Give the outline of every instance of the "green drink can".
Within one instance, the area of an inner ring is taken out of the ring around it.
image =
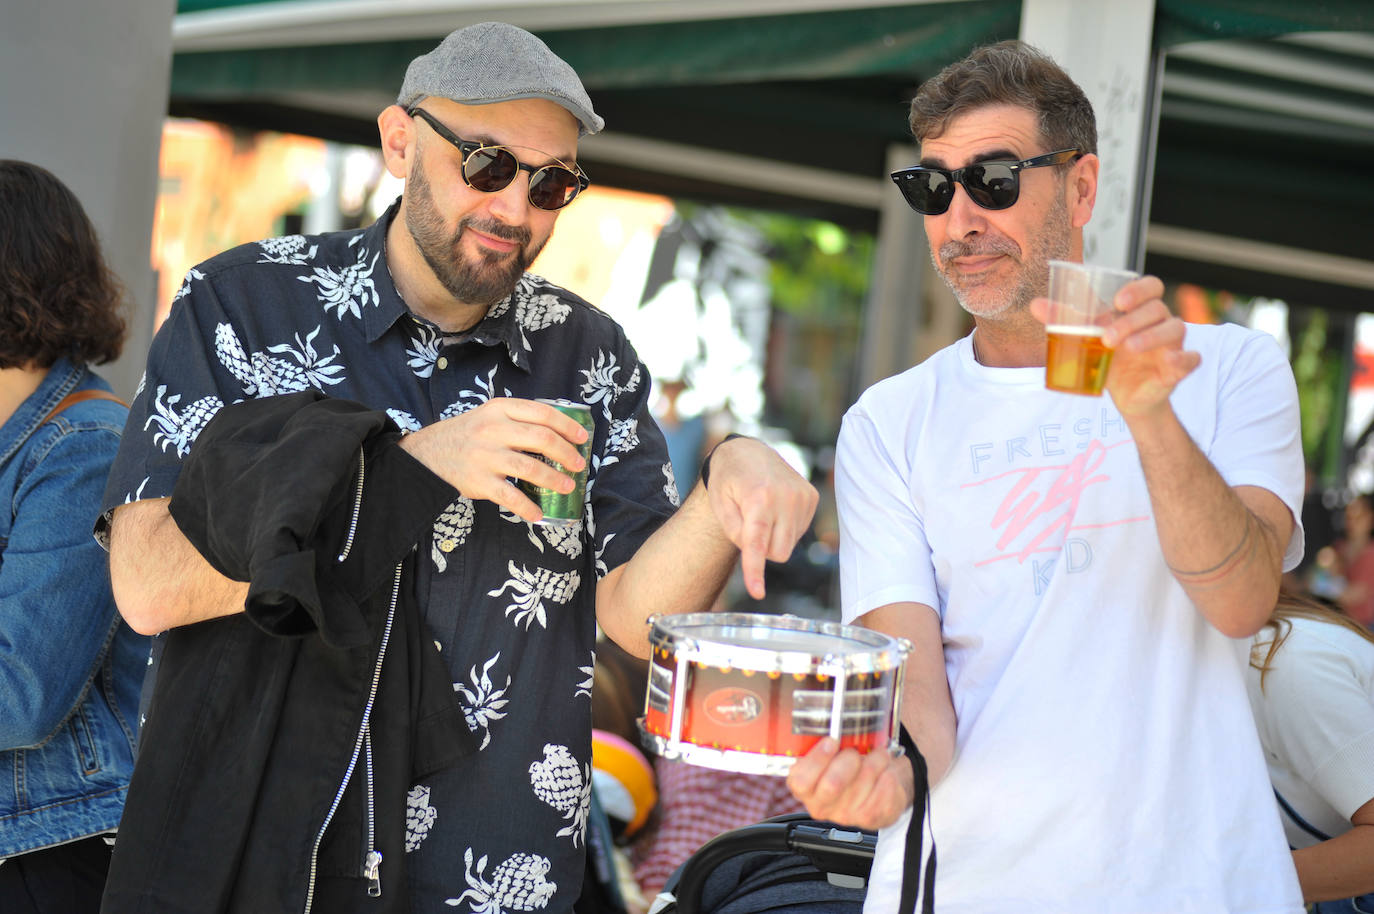
[[[548,404],[574,419],[588,431],[588,439],[578,448],[585,464],[581,471],[574,473],[565,469],[561,464],[543,457],[539,458],[556,469],[573,477],[575,484],[573,490],[566,494],[522,480],[518,481],[519,489],[542,508],[543,516],[538,523],[555,526],[570,526],[582,520],[588,467],[595,428],[589,405],[562,399],[538,398],[536,402]]]

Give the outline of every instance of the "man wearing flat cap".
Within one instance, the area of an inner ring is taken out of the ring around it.
[[[649,414],[649,374],[615,322],[580,298],[527,271],[562,210],[589,184],[577,160],[579,137],[603,128],[576,73],[532,34],[497,22],[461,28],[409,66],[398,100],[378,117],[386,168],[406,181],[403,195],[371,228],[277,239],[237,247],[192,269],[153,344],[96,532],[109,540],[112,581],[121,612],[137,631],[161,634],[139,756],[105,899],[105,911],[571,911],[583,879],[591,768],[590,705],[596,626],[628,650],[647,657],[647,616],[707,609],[739,557],[749,592],[762,596],[764,559],[784,560],[811,519],[817,493],[760,441],[732,439],[714,451],[707,476],[680,500],[662,436]],[[571,472],[588,468],[581,510],[551,525],[520,483],[572,492]],[[590,457],[579,452],[589,433],[549,399],[591,407]]]

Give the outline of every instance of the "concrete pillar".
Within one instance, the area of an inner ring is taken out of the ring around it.
[[[873,383],[910,367],[964,333],[962,311],[944,283],[934,272],[921,216],[913,211],[887,179],[888,173],[917,162],[915,142],[890,145],[883,180],[891,192],[882,194],[879,205],[879,226],[869,296],[865,306],[855,394],[861,392]]]
[[[101,0],[0,0],[0,157],[26,160],[47,168],[72,189],[95,224],[109,264],[126,285],[130,334],[121,360],[99,369],[122,396],[130,396],[141,374],[151,336],[156,289],[150,258],[152,225],[156,201],[160,136],[168,99],[172,23],[176,0],[140,0],[130,3]]]
[[[1023,0],[1020,38],[1052,56],[1085,91],[1096,113],[1102,170],[1094,215],[1085,232],[1085,260],[1098,264],[1138,269],[1142,266],[1158,108],[1158,63],[1151,50],[1155,0]]]

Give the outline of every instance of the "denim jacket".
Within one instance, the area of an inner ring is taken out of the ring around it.
[[[45,424],[42,419],[70,392],[109,386],[87,369],[59,359],[36,390],[0,428],[0,489],[8,509],[0,511],[0,859],[113,830],[119,821],[132,768],[138,697],[148,657],[148,641],[128,628],[118,616],[111,593],[106,555],[90,533],[127,413],[120,403],[98,399],[75,403]]]

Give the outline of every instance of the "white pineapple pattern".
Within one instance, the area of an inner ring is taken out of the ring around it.
[[[144,490],[150,480],[151,477],[145,476],[134,492],[126,494],[124,503],[129,504],[142,499]]]
[[[527,272],[518,280],[514,291],[510,295],[493,305],[487,312],[487,319],[496,319],[501,317],[509,311],[513,301],[519,295],[528,295],[533,293],[534,285],[533,279],[541,279],[533,274]]]
[[[300,265],[305,265],[316,256],[317,246],[313,245],[307,248],[307,240],[305,236],[297,234],[263,240],[258,243],[261,250],[258,263],[270,263]]]
[[[530,911],[545,908],[557,889],[557,885],[545,879],[552,865],[546,857],[525,853],[513,854],[498,866],[488,882],[484,872],[489,858],[485,855],[478,859],[474,873],[472,848],[465,850],[465,878],[469,888],[456,898],[446,899],[445,904],[453,907],[468,901],[472,914],[503,914],[507,911]]]
[[[593,649],[590,653],[590,660],[588,666],[579,666],[578,670],[585,678],[575,687],[574,697],[584,697],[591,698],[594,685],[595,661],[595,652]]]
[[[512,603],[504,609],[507,617],[514,613],[514,622],[518,625],[522,623],[527,631],[531,622],[537,620],[543,628],[548,628],[544,600],[559,604],[566,604],[575,593],[580,583],[580,574],[575,570],[560,573],[541,568],[531,571],[525,567],[518,567],[513,559],[507,564],[511,577],[499,588],[488,592],[487,596],[504,596],[508,588],[512,594]]]
[[[521,341],[526,351],[533,351],[526,334],[544,329],[550,326],[565,322],[571,311],[571,305],[554,295],[546,294],[522,296],[517,291],[517,323],[521,332]]]
[[[551,525],[536,525],[540,536],[557,551],[571,559],[575,560],[581,556],[583,549],[582,537],[583,527],[581,520],[565,526]]]
[[[590,405],[601,403],[604,416],[609,420],[611,416],[611,407],[621,394],[633,392],[638,389],[640,381],[640,371],[637,363],[630,377],[623,386],[616,381],[621,369],[614,355],[601,350],[591,368],[578,371],[585,377],[581,390],[582,402]]]
[[[433,525],[431,543],[431,558],[438,572],[445,572],[448,566],[447,553],[464,544],[474,525],[475,519],[475,508],[471,499],[460,495],[456,500],[441,512]]]
[[[218,397],[212,395],[201,398],[180,411],[175,408],[182,398],[180,394],[166,395],[167,385],[158,385],[154,398],[155,413],[149,417],[144,426],[145,431],[156,424],[157,428],[153,435],[153,443],[165,452],[169,446],[174,446],[179,459],[188,453],[191,445],[207,423],[224,404]]]
[[[561,525],[533,524],[506,509],[502,509],[500,517],[507,522],[525,525],[528,540],[543,554],[546,543],[560,553],[574,560],[580,557],[583,551],[582,535],[583,525],[580,519],[571,524]]]
[[[331,267],[313,267],[313,275],[296,277],[299,281],[316,284],[318,299],[326,311],[334,310],[336,318],[341,320],[346,313],[360,319],[362,308],[369,305],[376,306],[379,302],[379,294],[371,276],[379,256],[374,254],[369,263],[367,259],[368,252],[366,248],[361,248],[355,263],[336,270]]]
[[[638,420],[632,417],[630,418],[612,420],[606,444],[606,451],[616,453],[627,453],[639,446],[638,429]]]
[[[482,731],[483,739],[478,751],[487,748],[491,740],[490,724],[507,716],[504,710],[508,703],[505,695],[511,684],[511,676],[507,674],[505,685],[499,688],[495,687],[490,675],[491,668],[500,660],[499,652],[485,663],[479,676],[475,666],[470,669],[471,687],[461,682],[454,682],[453,687],[460,697],[466,722],[472,732]]]
[[[611,540],[615,538],[616,534],[612,533],[606,536],[600,543],[597,548],[595,554],[595,567],[598,581],[610,572],[604,559],[604,553]]]
[[[397,408],[387,408],[386,411],[388,415],[403,432],[408,433],[419,430],[422,427],[419,421],[410,413]]]
[[[464,389],[459,391],[459,399],[442,410],[439,417],[441,420],[464,413],[485,403],[493,397],[498,396],[511,397],[511,392],[508,388],[498,394],[495,378],[498,366],[493,366],[485,379],[480,376],[474,376],[473,383],[474,389]]]
[[[184,277],[183,283],[173,297],[173,302],[181,299],[190,294],[192,282],[204,279],[204,275],[201,271],[191,268]]]
[[[414,785],[408,793],[407,798],[405,851],[409,853],[417,849],[428,835],[437,817],[437,811],[430,803],[430,788],[422,785]]]
[[[585,524],[588,540],[596,544],[596,528],[595,517],[591,496],[592,490],[599,476],[600,468],[619,462],[619,457],[607,457],[604,461],[600,455],[593,454],[591,458],[584,509]],[[616,534],[611,532],[596,546],[594,568],[598,581],[609,572],[604,557],[605,550]]]
[[[417,335],[410,337],[411,348],[406,349],[407,363],[417,378],[425,379],[431,377],[439,356],[440,335],[437,329],[415,320],[413,324]]]
[[[663,487],[663,491],[665,496],[674,507],[679,507],[681,502],[681,498],[679,490],[677,486],[674,474],[670,463],[665,463],[662,465],[661,470],[665,478],[665,483]]]
[[[248,356],[230,324],[217,324],[215,335],[217,354],[222,364],[242,383],[245,393],[252,397],[265,397],[341,383],[345,378],[334,376],[345,370],[344,366],[334,361],[341,354],[338,346],[334,345],[332,354],[322,358],[312,344],[321,331],[319,325],[303,339],[295,333],[295,348],[288,343],[269,346],[266,352],[255,352]]]
[[[526,273],[520,279],[511,295],[491,308],[488,313],[488,318],[498,318],[506,313],[513,305],[516,310],[516,325],[520,329],[522,345],[526,351],[532,351],[527,334],[558,324],[564,323],[572,312],[571,304],[556,295],[535,291],[547,281],[534,274]]]
[[[558,837],[571,837],[574,847],[579,845],[584,833],[590,804],[591,776],[589,764],[579,765],[566,746],[547,743],[544,747],[544,759],[530,764],[529,769],[532,791],[542,801],[563,814],[564,818],[572,820],[570,824],[557,832]]]

